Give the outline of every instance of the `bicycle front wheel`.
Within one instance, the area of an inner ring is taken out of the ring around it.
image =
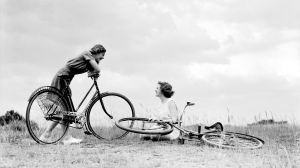
[[[132,117],[128,118],[123,118],[116,122],[116,126],[124,130],[135,133],[144,134],[150,134],[165,135],[170,133],[173,131],[173,127],[167,123],[163,122],[151,121],[150,122],[148,118],[139,118]],[[130,127],[127,126],[132,123],[133,123],[134,123],[134,125]]]
[[[28,131],[31,136],[37,143],[44,144],[50,144],[55,143],[62,139],[68,129],[68,125],[62,125],[62,121],[51,119],[52,114],[58,111],[68,111],[69,107],[66,102],[66,101],[60,93],[56,88],[45,86],[47,87],[42,87],[38,89],[33,93],[29,99],[29,101],[26,112],[26,123]],[[47,133],[45,133],[46,131],[47,129]]]
[[[123,94],[108,92],[110,93],[104,93],[100,95],[107,113],[113,117],[112,119],[105,113],[100,103],[99,96],[95,96],[92,100],[87,109],[87,124],[88,128],[94,136],[100,139],[104,139],[109,140],[121,138],[125,136],[128,132],[118,128],[115,124],[115,121],[125,117],[135,117],[135,111],[133,106],[129,99],[122,95]],[[128,127],[132,127],[133,123],[129,123]]]
[[[252,136],[244,134],[231,132],[209,132],[211,133],[207,133],[202,136],[203,141],[209,145],[210,145],[222,148],[237,149],[256,149],[262,147],[264,143],[264,141],[259,138]]]

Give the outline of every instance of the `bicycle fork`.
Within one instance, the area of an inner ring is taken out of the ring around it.
[[[103,101],[101,97],[100,91],[97,83],[96,78],[94,78],[94,86],[95,84],[97,95],[98,93],[100,103],[103,109],[107,116],[111,119],[113,119],[113,115],[112,117],[107,111],[104,105]]]

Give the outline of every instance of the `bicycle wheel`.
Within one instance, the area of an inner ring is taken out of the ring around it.
[[[26,123],[28,131],[31,136],[37,143],[44,144],[50,144],[55,143],[62,139],[68,129],[68,125],[62,125],[61,127],[62,122],[52,119],[48,116],[58,111],[65,111],[70,110],[64,98],[56,88],[46,86],[38,89],[30,96],[29,101],[26,112]],[[47,128],[52,127],[49,125],[55,126],[52,130],[50,135],[46,137],[41,137]],[[57,126],[58,124],[61,126]]]
[[[222,148],[237,149],[256,149],[262,147],[264,143],[264,141],[256,137],[244,134],[231,132],[210,132],[212,133],[208,133],[204,134],[202,138],[204,142],[210,145]]]
[[[109,92],[110,93],[105,93],[101,94],[101,98],[105,107],[106,111],[113,117],[113,119],[109,118],[109,117],[104,111],[102,107],[98,96],[94,96],[90,104],[88,105],[86,113],[87,117],[87,125],[90,132],[95,136],[100,139],[104,139],[109,140],[121,138],[125,136],[128,132],[118,128],[115,124],[115,121],[125,117],[135,117],[135,111],[133,106],[129,99],[122,95],[121,94]],[[133,123],[129,123],[128,127],[132,127]]]
[[[148,118],[138,118],[133,117],[129,118],[123,118],[116,122],[116,126],[124,130],[135,133],[144,134],[156,134],[165,135],[170,133],[173,131],[173,127],[167,123],[163,122],[151,121],[150,122]],[[134,125],[130,127],[127,126],[131,123],[134,123]]]

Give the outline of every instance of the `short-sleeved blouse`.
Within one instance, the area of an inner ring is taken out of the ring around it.
[[[169,108],[171,102],[176,102],[171,98],[170,98],[164,103],[160,104],[160,105],[157,110],[158,110],[158,114],[156,114],[160,117],[159,118],[163,117],[161,118],[169,118],[167,119],[177,118],[178,112],[177,110],[177,113],[175,113],[171,112]]]
[[[89,51],[86,51],[84,52],[78,56],[68,61],[65,66],[61,69],[59,71],[57,74],[57,76],[66,76],[73,77],[74,75],[84,73],[88,71],[92,71],[93,70],[89,62],[91,60],[95,60],[95,59]]]

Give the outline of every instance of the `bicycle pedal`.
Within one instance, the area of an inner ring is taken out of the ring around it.
[[[83,125],[84,134],[89,135],[93,134],[89,131],[89,130],[86,124]]]

